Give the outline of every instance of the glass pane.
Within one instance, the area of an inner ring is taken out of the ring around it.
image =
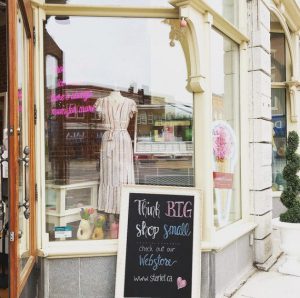
[[[272,82],[283,82],[286,80],[286,76],[285,45],[285,35],[282,33],[271,33],[271,78]]]
[[[185,186],[194,186],[193,145],[193,95],[187,91],[187,68],[183,51],[178,39],[185,43],[185,29],[181,29],[178,21],[162,19],[142,19],[86,17],[67,17],[63,25],[56,17],[49,17],[44,30],[46,69],[45,107],[46,167],[47,230],[51,240],[90,239],[109,239],[117,237],[120,206],[120,189],[123,184],[151,184]],[[176,40],[170,39],[176,31]]]
[[[66,210],[83,206],[90,205],[92,204],[91,199],[92,193],[91,195],[92,189],[90,188],[82,188],[78,189],[66,190]]]
[[[241,218],[240,176],[240,145],[239,136],[240,136],[239,115],[239,49],[238,45],[228,38],[216,31],[212,32],[212,54],[211,69],[213,86],[212,84],[213,128],[212,132],[213,139],[214,173],[213,171],[214,185],[214,218],[215,226],[219,228],[227,225]]]
[[[286,115],[286,90],[283,88],[273,88],[271,94],[272,98],[272,120],[273,124],[272,161],[272,191],[282,191],[285,185],[285,181],[282,175],[282,171],[286,163],[285,153],[287,136]]]
[[[205,0],[206,3],[213,8],[226,19],[230,22],[237,27],[238,27],[238,19],[239,13],[238,8],[239,10],[238,3],[240,1],[234,0]]]
[[[19,125],[18,130],[19,140],[19,157],[22,158],[24,146],[27,145],[26,118],[26,98],[27,100],[26,91],[26,85],[25,81],[27,70],[25,60],[27,56],[26,55],[25,34],[24,27],[21,16],[19,16],[18,23],[18,91],[18,111]],[[23,269],[29,256],[29,221],[25,219],[24,214],[24,209],[22,206],[19,210],[19,232],[21,236],[19,239],[19,246],[20,270]],[[27,173],[23,162],[19,162],[19,191],[18,195],[20,204],[23,204],[26,195],[25,192],[25,186],[28,182],[28,173]]]
[[[85,5],[116,6],[130,6],[161,7],[174,7],[169,4],[169,0],[45,0],[46,3],[51,4],[62,4]]]

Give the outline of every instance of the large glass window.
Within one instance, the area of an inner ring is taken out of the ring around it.
[[[282,33],[271,33],[271,78],[272,82],[284,82],[286,79],[286,64],[285,43],[285,35]]]
[[[47,18],[44,30],[45,82],[45,127],[46,227],[50,240],[101,239],[117,238],[120,206],[120,192],[122,184],[136,184],[194,186],[193,145],[193,94],[187,91],[187,71],[185,57],[180,43],[168,38],[174,35],[171,31],[175,30],[177,38],[184,42],[184,29],[180,28],[178,20],[83,17],[65,17],[64,22],[54,16]]]
[[[213,164],[214,196],[214,221],[217,228],[223,227],[241,218],[240,174],[240,120],[239,116],[240,112],[239,87],[239,48],[237,44],[216,30],[212,31],[211,58],[212,56],[211,64],[213,121],[212,133],[213,141],[213,155],[214,159]]]
[[[282,191],[285,185],[285,181],[282,175],[282,171],[286,163],[285,153],[287,136],[286,117],[286,92],[285,88],[272,88],[271,96],[272,102],[272,113],[273,131],[272,154],[272,189],[275,191]]]
[[[273,135],[272,148],[272,187],[273,191],[282,191],[285,185],[285,181],[282,175],[282,171],[286,163],[285,153],[287,136],[286,102],[286,89],[285,85],[287,68],[286,65],[286,50],[285,37],[284,33],[271,33],[271,74],[272,88],[271,92],[272,108]]]

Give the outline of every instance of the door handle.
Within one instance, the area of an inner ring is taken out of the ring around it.
[[[29,160],[30,148],[27,146],[25,146],[23,152],[24,156],[23,158],[19,158],[19,162],[20,161],[24,162],[25,167],[28,167],[29,166],[29,162],[30,158]],[[25,173],[26,175],[26,172]]]
[[[30,148],[27,146],[25,146],[23,152],[24,156],[23,158],[19,158],[19,161],[24,163],[25,169],[24,175],[25,179],[25,196],[24,203],[20,203],[18,208],[25,207],[24,214],[25,219],[29,219],[30,215],[30,205],[28,191],[29,186],[28,175],[27,170],[28,172],[29,163],[30,159],[29,156],[30,152]]]

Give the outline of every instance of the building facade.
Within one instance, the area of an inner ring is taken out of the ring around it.
[[[7,235],[11,263],[10,276],[11,297],[114,297],[117,255],[125,251],[118,244],[118,234],[122,184],[151,186],[196,188],[202,191],[201,236],[201,298],[230,296],[257,268],[267,270],[278,256],[273,252],[272,219],[283,210],[279,197],[285,183],[281,174],[285,161],[284,155],[288,130],[298,130],[300,68],[299,55],[300,4],[293,0],[208,1],[196,0],[128,0],[124,1],[98,0],[34,0],[30,1],[3,1],[0,26],[1,49],[0,65],[8,64],[0,69],[0,87],[3,139],[4,149],[8,149],[9,193],[7,217],[10,223]]]

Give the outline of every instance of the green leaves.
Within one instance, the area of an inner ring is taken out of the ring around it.
[[[287,146],[286,151],[286,155],[287,163],[285,167],[282,172],[283,176],[287,183],[285,188],[281,195],[280,199],[283,204],[288,210],[284,213],[280,215],[280,221],[285,222],[296,223],[300,223],[300,204],[297,198],[300,191],[300,180],[297,174],[300,169],[300,156],[296,153],[299,143],[299,137],[296,131],[291,131],[288,136]]]
[[[295,223],[300,223],[300,203],[298,202],[295,203],[297,204],[293,207],[289,209],[284,213],[280,215],[280,221],[284,222]]]

